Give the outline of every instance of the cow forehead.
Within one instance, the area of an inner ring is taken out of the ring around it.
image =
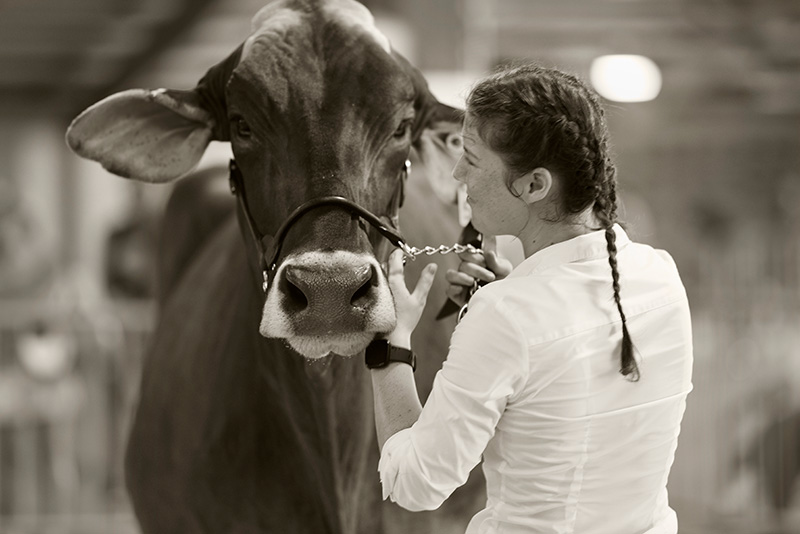
[[[255,43],[261,38],[269,34],[284,33],[290,29],[303,23],[303,17],[306,10],[295,2],[289,0],[270,3],[259,11],[251,21],[251,34],[245,41],[242,51],[241,59],[246,58]],[[327,19],[357,30],[370,37],[387,53],[391,53],[391,47],[388,38],[376,27],[373,16],[365,6],[353,0],[329,0],[318,2],[319,12]]]

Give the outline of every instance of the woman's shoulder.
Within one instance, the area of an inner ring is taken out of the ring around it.
[[[499,307],[514,308],[518,306],[526,306],[533,301],[537,301],[541,304],[542,299],[546,299],[549,293],[558,294],[562,284],[570,279],[570,275],[555,269],[527,274],[523,276],[511,276],[488,284],[480,288],[473,297]]]
[[[506,278],[489,283],[481,287],[471,298],[470,303],[470,307],[477,305],[495,310],[504,310],[510,307],[514,307],[520,300],[525,300],[528,296],[532,294],[538,281],[530,277],[523,278],[519,277],[517,278]]]
[[[490,330],[495,328],[499,322],[508,323],[511,328],[518,331],[522,331],[519,319],[519,311],[523,294],[531,294],[530,287],[524,288],[513,279],[505,279],[492,282],[481,287],[470,299],[468,307],[469,323],[480,330]]]
[[[668,251],[651,246],[647,244],[632,242],[619,258],[621,274],[623,268],[627,271],[625,275],[629,278],[638,278],[665,287],[671,287],[677,290],[683,290],[683,285],[680,275],[678,266],[672,256]]]
[[[510,322],[519,330],[529,334],[534,330],[547,327],[550,322],[548,318],[560,310],[564,301],[557,284],[548,283],[549,276],[537,276],[513,277],[492,282],[480,288],[472,297],[469,304],[470,314],[474,311],[473,319],[478,318],[489,326],[499,321]]]

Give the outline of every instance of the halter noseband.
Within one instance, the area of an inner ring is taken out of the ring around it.
[[[352,216],[361,218],[372,226],[395,246],[405,249],[407,247],[399,230],[359,205],[341,196],[329,196],[313,198],[297,207],[282,223],[274,235],[262,234],[258,231],[249,209],[243,184],[243,177],[235,161],[230,159],[230,190],[237,198],[239,206],[245,217],[249,230],[258,250],[260,267],[263,277],[262,288],[265,294],[269,289],[270,279],[274,275],[278,257],[285,237],[292,225],[304,215],[310,211],[322,206],[330,206],[339,207],[349,212]],[[404,184],[410,170],[410,161],[406,160],[401,171],[402,176],[398,182],[397,191],[393,194],[392,205],[396,210],[403,204]]]

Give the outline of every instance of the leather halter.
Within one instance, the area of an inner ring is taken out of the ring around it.
[[[274,235],[262,234],[258,231],[248,206],[242,174],[235,161],[230,159],[230,192],[237,197],[239,208],[243,211],[249,230],[258,250],[260,268],[263,276],[262,290],[267,294],[271,278],[274,277],[277,261],[283,241],[291,226],[309,211],[324,206],[335,206],[349,212],[354,218],[359,217],[372,226],[395,246],[402,248],[405,242],[400,231],[391,224],[374,214],[350,200],[340,196],[325,196],[311,199],[297,207],[281,224]],[[410,170],[410,161],[406,160],[401,171],[401,176],[391,202],[394,212],[402,205],[404,198],[404,185]]]

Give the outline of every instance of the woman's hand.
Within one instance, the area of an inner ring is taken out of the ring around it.
[[[411,334],[421,318],[437,269],[436,263],[429,263],[423,270],[415,288],[411,293],[407,288],[404,275],[403,254],[398,248],[390,255],[388,263],[388,283],[394,298],[397,317],[397,325],[395,329],[388,337],[389,342],[395,346],[410,349],[410,340]]]
[[[488,235],[484,240],[483,246],[484,254],[474,254],[467,252],[459,254],[461,261],[458,270],[448,269],[445,278],[450,284],[446,290],[447,296],[461,307],[467,302],[470,288],[472,288],[476,281],[490,282],[504,278],[509,275],[513,267],[510,261],[499,256],[496,251],[496,238]]]

